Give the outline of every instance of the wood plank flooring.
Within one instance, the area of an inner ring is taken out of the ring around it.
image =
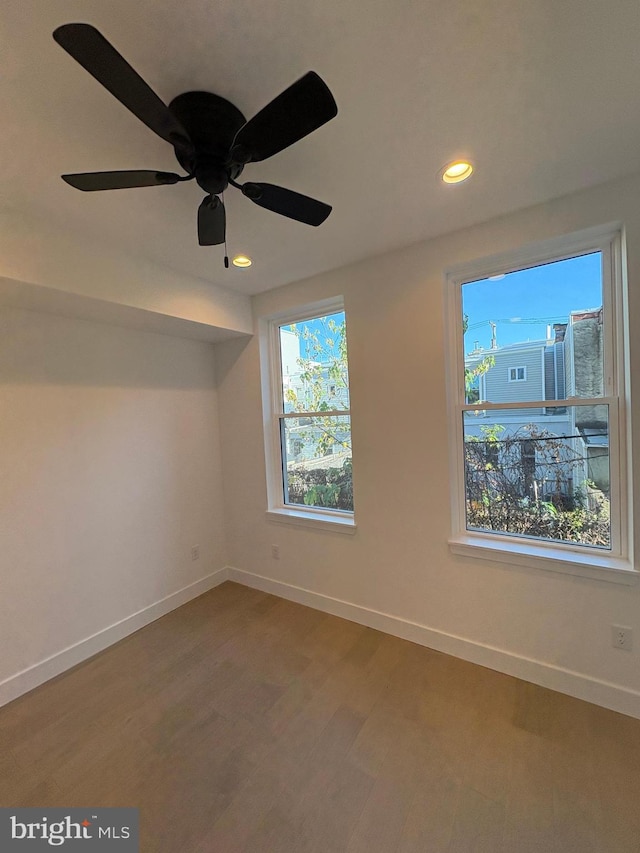
[[[228,582],[0,710],[0,804],[10,806],[139,806],[142,853],[486,853],[640,853],[640,722],[317,611]]]

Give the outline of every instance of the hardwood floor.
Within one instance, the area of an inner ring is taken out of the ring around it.
[[[141,851],[153,853],[493,853],[640,853],[640,722],[317,611],[228,582],[147,627],[85,663],[0,710],[0,805],[15,806],[136,806],[140,809]]]

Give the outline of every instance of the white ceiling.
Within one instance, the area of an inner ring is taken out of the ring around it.
[[[52,218],[56,223],[172,268],[245,293],[255,293],[530,205],[640,169],[640,2],[634,0],[261,0],[4,0],[1,7],[0,128],[2,167],[0,204]],[[80,193],[61,182],[60,173],[141,168],[178,171],[172,148],[141,124],[52,40],[51,33],[58,24],[80,20],[94,24],[166,102],[185,90],[206,89],[228,98],[249,117],[310,68],[324,77],[338,102],[339,116],[318,131],[268,161],[246,167],[243,179],[274,182],[331,203],[335,210],[317,230],[259,208],[230,188],[226,194],[229,251],[250,253],[255,265],[248,271],[224,270],[222,247],[198,247],[195,214],[203,193],[195,184],[99,193]],[[462,154],[476,163],[476,173],[465,185],[445,186],[438,180],[439,167]]]

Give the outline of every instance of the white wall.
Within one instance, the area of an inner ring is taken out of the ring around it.
[[[210,587],[227,562],[223,517],[214,352],[211,344],[12,308],[1,308],[0,317],[0,704]],[[200,560],[191,561],[191,546],[200,545]]]
[[[317,300],[343,294],[347,315],[353,427],[354,477],[357,531],[352,537],[267,522],[258,340],[230,341],[216,345],[230,555],[239,579],[398,633],[443,650],[640,716],[640,589],[544,571],[519,569],[453,555],[448,549],[449,511],[443,317],[443,271],[447,267],[583,228],[618,221],[625,224],[628,248],[630,329],[640,327],[640,178],[606,185],[254,297],[254,319]],[[629,626],[635,630],[636,648],[631,654],[611,648],[611,623]],[[640,405],[640,338],[631,334],[631,360],[637,415]],[[640,418],[636,417],[633,435],[636,474],[640,474]],[[280,560],[270,557],[270,543],[280,545]],[[640,508],[640,478],[636,476],[636,505]],[[387,449],[394,446],[393,464]]]
[[[101,315],[114,322],[141,328],[154,328],[181,336],[206,337],[213,340],[233,334],[248,334],[252,328],[249,298],[245,295],[194,277],[178,273],[96,242],[85,235],[74,234],[61,223],[45,221],[21,211],[0,209],[0,304],[50,311],[92,319]]]

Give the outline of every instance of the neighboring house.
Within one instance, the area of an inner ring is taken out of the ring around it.
[[[521,438],[522,469],[525,473],[524,492],[531,498],[556,493],[570,494],[589,480],[605,493],[609,487],[608,430],[606,406],[536,407],[497,411],[472,410],[465,417],[465,437],[484,439],[492,427],[501,426],[499,441],[486,444],[487,463],[498,462],[497,454],[503,442],[516,434]],[[484,373],[477,377],[469,394],[469,402],[489,401],[499,403],[556,400],[572,397],[595,397],[603,393],[602,309],[573,311],[566,322],[547,327],[547,337],[543,340],[520,342],[499,348],[494,338],[490,350],[477,347],[465,357],[465,367],[472,371],[490,359],[492,363]],[[540,462],[539,442],[527,440],[526,436],[533,432],[565,437],[566,456],[573,460],[570,465],[556,466],[555,473]],[[563,470],[562,483],[557,474],[561,466]]]

